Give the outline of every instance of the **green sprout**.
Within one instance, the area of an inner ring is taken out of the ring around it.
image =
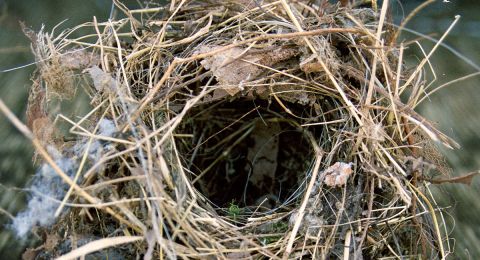
[[[235,202],[236,201],[232,200],[229,205],[228,212],[229,217],[233,218],[233,220],[236,220],[238,215],[240,215],[240,214],[242,210]]]

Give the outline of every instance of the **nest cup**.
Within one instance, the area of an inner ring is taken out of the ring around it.
[[[63,178],[69,184],[54,206],[60,216],[42,230],[49,244],[36,252],[39,256],[54,257],[67,253],[75,256],[77,247],[92,248],[92,241],[104,238],[104,246],[96,254],[122,257],[217,258],[309,258],[419,256],[446,256],[448,247],[439,229],[441,213],[435,213],[418,178],[427,175],[431,165],[421,148],[432,139],[451,147],[454,143],[413,110],[423,94],[421,70],[406,70],[401,59],[402,48],[395,45],[396,31],[385,21],[386,12],[380,13],[375,6],[356,4],[344,6],[323,1],[317,4],[307,1],[173,1],[167,6],[149,6],[131,10],[114,0],[118,18],[107,22],[91,22],[58,34],[41,32],[31,37],[40,66],[31,93],[28,114],[29,125],[43,145],[56,152],[56,161],[67,158],[76,165]],[[51,107],[53,100],[75,98],[84,91],[90,99],[91,111],[85,115],[63,116]],[[70,39],[71,33],[82,28],[92,32],[76,39]],[[69,133],[61,133],[60,126],[70,125]]]

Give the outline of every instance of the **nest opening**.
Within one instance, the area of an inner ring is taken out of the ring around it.
[[[177,132],[189,137],[179,138],[176,145],[184,160],[193,183],[200,192],[211,201],[216,208],[224,208],[234,204],[253,212],[262,212],[281,207],[286,207],[295,201],[295,196],[301,189],[307,172],[313,157],[311,146],[305,134],[306,129],[300,129],[299,122],[275,102],[248,98],[241,98],[234,101],[220,101],[213,104],[202,105],[192,109],[183,121]],[[294,113],[303,114],[307,108],[299,104],[288,104]],[[321,127],[311,127],[310,132],[316,136],[321,133]]]

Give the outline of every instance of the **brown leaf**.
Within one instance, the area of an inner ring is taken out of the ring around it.
[[[230,96],[234,96],[243,90],[243,83],[254,81],[263,73],[268,70],[255,64],[258,64],[269,67],[298,55],[298,50],[293,48],[280,48],[262,51],[248,51],[244,48],[236,47],[206,58],[201,61],[202,66],[206,69],[211,71],[221,86]],[[197,53],[205,53],[217,50],[223,46],[202,46],[197,51]]]
[[[473,172],[466,174],[462,176],[454,177],[450,178],[438,179],[423,179],[431,183],[436,184],[451,183],[460,184],[464,184],[470,186],[473,180],[473,178],[480,174],[480,171],[476,171],[478,172]]]
[[[211,71],[221,85],[238,85],[243,82],[256,78],[262,71],[262,68],[250,63],[241,60],[238,58],[243,58],[251,62],[259,62],[262,56],[258,55],[245,55],[245,49],[236,47],[204,59],[201,63],[204,68]],[[220,46],[202,46],[199,51],[202,53],[213,51],[222,47]],[[241,90],[238,86],[236,92],[231,89],[227,92],[231,95],[237,93]]]
[[[352,173],[353,172],[351,168],[352,164],[353,163],[349,163],[337,162],[336,163],[325,170],[325,174],[326,174],[324,182],[327,186],[332,187],[339,187],[345,185],[349,177]]]
[[[62,54],[59,59],[61,66],[66,69],[75,70],[82,70],[92,66],[97,65],[100,63],[100,58],[99,56],[85,50],[74,50],[67,53]]]

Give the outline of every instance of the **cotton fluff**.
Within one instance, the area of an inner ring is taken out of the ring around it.
[[[105,136],[112,137],[113,135],[117,130],[115,125],[112,120],[102,118],[99,123],[99,135]]]
[[[107,142],[100,140],[93,140],[89,147],[88,152],[89,159],[94,160],[101,157],[102,153],[112,148],[112,145]],[[111,120],[103,118],[99,121],[98,126],[98,130],[96,133],[97,135],[107,137],[112,137],[117,131],[115,124]],[[83,138],[82,140],[76,143],[73,147],[73,152],[77,157],[81,158],[84,154],[87,147],[88,141],[89,143],[89,138]]]
[[[28,204],[26,209],[18,214],[13,221],[12,226],[18,237],[24,237],[34,225],[47,226],[53,223],[55,219],[54,214],[59,205],[58,200],[62,200],[68,189],[68,187],[49,164],[43,164],[33,178],[32,183],[30,188],[31,192],[29,196]],[[53,147],[48,147],[48,152],[54,159],[56,164],[68,175],[73,178],[76,171],[74,160],[63,157],[61,153]],[[111,120],[103,118],[99,122],[97,135],[111,137],[117,130],[114,124]],[[110,146],[99,140],[94,140],[90,145],[88,153],[90,159],[98,158],[98,156],[106,150],[110,149]],[[83,155],[87,146],[88,138],[84,139],[73,147],[73,153],[79,158]]]
[[[27,208],[15,217],[11,226],[18,237],[24,237],[35,225],[47,226],[53,223],[55,219],[54,213],[59,205],[58,200],[62,200],[68,188],[68,187],[58,175],[51,166],[47,164],[43,164],[33,177],[31,186],[30,187],[31,192],[28,203]],[[64,157],[53,147],[48,147],[49,154],[52,156],[56,164],[61,168],[61,170],[72,178],[75,172],[75,165],[72,160]]]

